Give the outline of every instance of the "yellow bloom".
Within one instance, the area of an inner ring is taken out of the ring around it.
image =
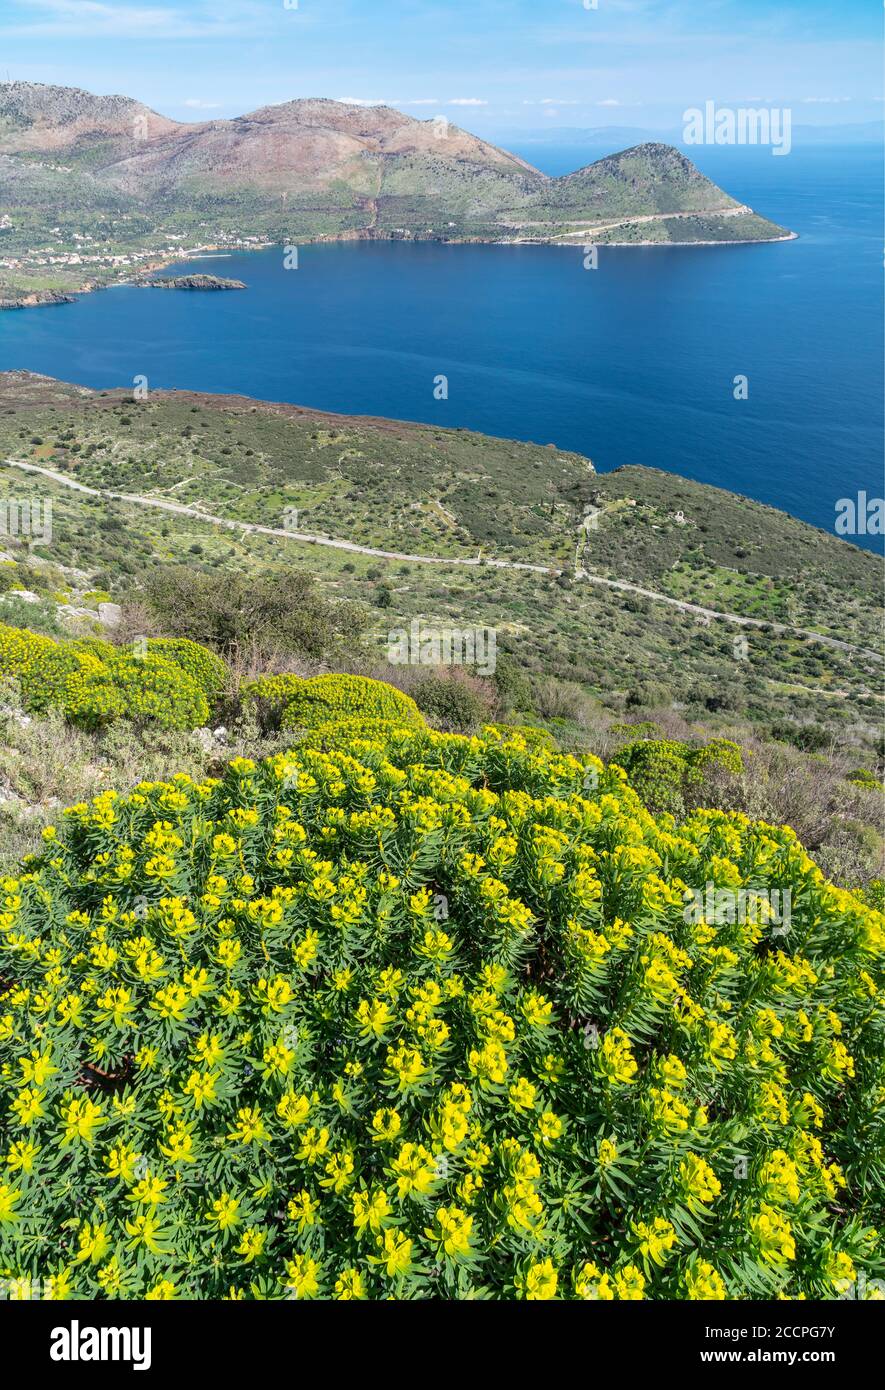
[[[267,1237],[267,1232],[255,1227],[248,1227],[243,1233],[239,1243],[236,1248],[236,1253],[243,1257],[245,1263],[250,1264],[262,1254]]]
[[[525,1272],[517,1277],[516,1285],[519,1295],[527,1301],[549,1301],[556,1298],[558,1283],[558,1273],[551,1260],[549,1258],[530,1264]]]
[[[638,1065],[630,1050],[630,1041],[626,1033],[621,1028],[613,1028],[606,1033],[599,1051],[601,1069],[611,1084],[632,1084],[635,1080]]]
[[[305,1254],[298,1254],[286,1262],[287,1279],[284,1284],[294,1299],[312,1299],[319,1295],[319,1263]]]
[[[511,1105],[516,1111],[521,1112],[529,1111],[534,1108],[537,1092],[536,1087],[524,1077],[519,1077],[515,1083],[510,1086],[508,1093]]]
[[[314,1201],[309,1192],[301,1190],[290,1199],[287,1206],[287,1218],[296,1225],[299,1233],[303,1233],[306,1229],[318,1223],[319,1204]]]
[[[400,1131],[402,1123],[400,1116],[396,1110],[389,1108],[381,1108],[374,1113],[372,1124],[372,1139],[374,1143],[381,1143],[390,1142],[396,1138]]]
[[[224,1190],[221,1195],[212,1205],[206,1215],[206,1219],[211,1223],[217,1226],[220,1231],[226,1230],[237,1224],[240,1203]]]
[[[87,1222],[82,1225],[78,1233],[79,1252],[75,1262],[79,1264],[88,1261],[97,1265],[111,1249],[111,1242],[104,1225],[97,1223],[94,1226]]]
[[[36,1142],[25,1140],[19,1140],[12,1143],[6,1157],[6,1162],[13,1171],[32,1172],[34,1164],[34,1160],[40,1150]]]
[[[562,1135],[564,1127],[562,1119],[551,1111],[545,1111],[540,1117],[535,1128],[535,1134],[538,1141],[546,1147],[552,1144]]]
[[[763,1202],[758,1213],[751,1217],[749,1225],[762,1258],[770,1263],[778,1264],[795,1259],[796,1251],[790,1222],[784,1215]]]
[[[719,1301],[727,1299],[728,1295],[724,1281],[713,1265],[708,1262],[700,1260],[685,1272],[685,1282],[688,1299],[695,1301]]]
[[[712,1169],[703,1158],[690,1151],[679,1166],[679,1175],[685,1194],[691,1199],[703,1204],[711,1202],[721,1191],[721,1184]]]
[[[402,1144],[399,1154],[390,1163],[390,1172],[397,1180],[397,1191],[400,1198],[413,1194],[424,1196],[432,1190],[437,1180],[437,1163],[425,1147],[411,1143]]]
[[[355,1230],[360,1233],[366,1230],[376,1233],[382,1230],[392,1213],[388,1196],[383,1189],[377,1189],[373,1192],[361,1191],[352,1194],[353,1222]]]
[[[301,1161],[313,1166],[325,1152],[328,1147],[330,1136],[329,1130],[325,1128],[310,1127],[303,1134],[300,1146],[296,1153],[296,1157]]]
[[[96,1130],[106,1122],[100,1105],[93,1102],[85,1095],[71,1100],[62,1107],[62,1117],[64,1124],[62,1146],[79,1139],[88,1145],[94,1142]]]
[[[257,1143],[268,1140],[269,1136],[264,1124],[260,1109],[256,1106],[238,1109],[238,1122],[236,1126],[227,1136],[230,1141],[245,1144]]]
[[[631,1222],[631,1231],[638,1242],[640,1252],[659,1266],[663,1266],[669,1253],[677,1241],[676,1231],[670,1222],[659,1215],[650,1224],[642,1221]]]
[[[177,1295],[177,1290],[175,1284],[170,1280],[165,1278],[161,1278],[145,1293],[145,1301],[171,1301],[175,1299]]]
[[[138,1183],[128,1195],[128,1200],[138,1204],[151,1206],[161,1204],[167,1200],[164,1194],[168,1186],[168,1182],[156,1175],[153,1175],[148,1171],[144,1178]]]
[[[469,1258],[472,1253],[471,1239],[473,1222],[473,1217],[459,1208],[440,1206],[435,1213],[435,1226],[425,1228],[424,1233],[430,1241],[438,1246],[452,1259],[457,1261]]]
[[[0,1181],[0,1224],[11,1224],[19,1219],[19,1214],[14,1210],[21,1197],[21,1190]]]
[[[205,1104],[210,1104],[217,1100],[216,1090],[217,1084],[220,1079],[220,1073],[194,1070],[190,1074],[183,1088],[185,1094],[191,1096],[194,1108],[198,1110]]]
[[[621,1301],[640,1301],[644,1300],[645,1278],[635,1265],[629,1264],[614,1274],[613,1279],[614,1289],[616,1298]]]
[[[276,1113],[287,1127],[296,1128],[305,1123],[310,1113],[311,1103],[308,1096],[289,1091],[280,1098],[276,1108]]]
[[[340,1193],[347,1189],[353,1181],[355,1164],[351,1153],[344,1151],[339,1151],[331,1155],[325,1166],[325,1175],[320,1181],[320,1186],[329,1189],[333,1192]]]
[[[411,1267],[413,1242],[395,1229],[385,1229],[383,1233],[376,1238],[376,1245],[380,1253],[369,1257],[372,1263],[382,1266],[388,1276],[392,1278],[408,1273]]]
[[[364,1300],[367,1296],[362,1274],[355,1268],[351,1267],[343,1270],[336,1279],[334,1287],[336,1300],[343,1301],[351,1301]]]

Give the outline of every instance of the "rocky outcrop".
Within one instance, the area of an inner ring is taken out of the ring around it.
[[[246,284],[239,280],[220,277],[209,274],[196,273],[175,277],[154,277],[141,282],[145,286],[155,288],[197,291],[213,291],[242,290],[247,288]]]
[[[0,291],[0,310],[20,309],[44,305],[72,303],[76,302],[76,297],[59,290],[47,289],[16,293],[5,297]]]

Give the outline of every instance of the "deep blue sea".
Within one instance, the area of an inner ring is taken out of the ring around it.
[[[882,495],[883,304],[881,155],[875,147],[799,149],[784,158],[751,148],[691,150],[698,165],[737,198],[799,233],[800,240],[769,245],[697,248],[600,249],[597,270],[584,270],[582,249],[353,243],[303,246],[297,270],[285,270],[281,248],[178,265],[174,271],[209,270],[247,281],[247,293],[191,294],[120,288],[85,296],[77,304],[0,315],[0,369],[24,368],[99,388],[129,384],[142,373],[152,386],[239,393],[322,408],[457,426],[582,451],[603,471],[628,463],[654,466],[749,495],[832,531],[838,498]],[[604,151],[547,146],[519,151],[552,174],[580,166]],[[748,399],[734,399],[734,377],[748,377]],[[448,378],[448,400],[435,400],[434,381]],[[882,545],[878,538],[858,536],[858,544]]]

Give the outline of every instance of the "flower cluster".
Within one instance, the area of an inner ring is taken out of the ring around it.
[[[167,659],[186,672],[196,683],[211,704],[218,700],[223,693],[228,680],[228,668],[223,659],[207,648],[187,638],[149,638],[147,644],[148,651]]]
[[[195,728],[208,720],[210,703],[224,686],[227,669],[219,657],[195,643],[173,639],[150,639],[145,651],[129,648],[117,648],[97,638],[59,641],[28,631],[0,625],[0,680],[12,681],[25,708],[37,712],[54,705],[63,709],[68,720],[83,727],[96,728],[118,719],[155,723],[166,728]]]
[[[0,679],[7,685],[13,685],[26,708],[37,713],[51,706],[66,706],[71,694],[87,684],[89,679],[103,669],[102,659],[79,642],[59,643],[44,635],[0,624]]]
[[[883,916],[825,880],[790,830],[704,810],[681,823],[648,814],[618,768],[528,745],[520,736],[451,737],[423,729],[351,725],[339,736],[323,731],[263,763],[234,759],[221,779],[176,778],[72,807],[0,896],[0,1277],[49,1284],[56,1297],[641,1299],[837,1298],[882,1276],[874,1207],[882,1188]],[[792,890],[792,929],[779,937],[757,922],[686,921],[684,891],[710,883]]]

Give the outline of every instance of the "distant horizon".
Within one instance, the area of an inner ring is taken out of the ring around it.
[[[0,87],[24,84],[80,90],[99,98],[121,98],[136,101],[178,124],[204,125],[213,122],[240,119],[255,110],[286,105],[296,101],[327,101],[337,104],[366,109],[381,108],[391,109],[413,119],[429,121],[437,118],[445,104],[440,102],[440,111],[426,114],[406,110],[407,102],[356,100],[330,96],[316,92],[288,96],[276,101],[265,102],[262,107],[248,107],[227,115],[206,111],[201,114],[173,115],[161,106],[155,106],[129,91],[113,90],[100,91],[77,82],[45,82],[38,79],[0,74]],[[609,131],[637,137],[637,142],[652,136],[680,147],[683,143],[681,127],[677,124],[665,125],[637,124],[599,119],[592,125],[563,124],[508,126],[490,133],[482,131],[483,122],[465,116],[458,120],[454,114],[447,117],[451,123],[484,140],[500,143],[510,138],[541,144],[554,143],[557,137],[579,139],[591,136],[605,137]],[[817,140],[826,135],[837,144],[843,132],[866,133],[859,143],[866,143],[885,137],[885,117],[873,117],[866,120],[820,122],[806,121],[793,123],[793,134],[813,133]],[[759,103],[759,109],[765,109],[765,103]]]

